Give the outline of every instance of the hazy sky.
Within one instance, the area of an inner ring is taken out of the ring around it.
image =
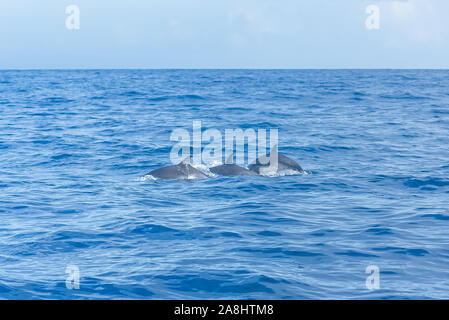
[[[30,68],[449,68],[449,0],[443,0],[264,0],[112,0],[0,0],[0,69],[17,68],[21,69]],[[365,24],[367,18],[366,7],[374,3],[380,10],[380,30],[368,30]],[[66,28],[66,8],[70,5],[77,5],[80,10],[80,30],[70,30]]]

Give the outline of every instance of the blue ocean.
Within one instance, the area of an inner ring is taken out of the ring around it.
[[[12,71],[0,71],[0,299],[449,299],[449,71],[439,70],[55,70]],[[141,179],[151,170],[170,165],[171,133],[176,128],[192,130],[192,121],[201,121],[203,127],[223,131],[228,128],[279,129],[279,152],[298,162],[309,173],[301,175],[216,177],[189,181],[168,181]],[[370,270],[377,270],[377,286],[372,286]]]

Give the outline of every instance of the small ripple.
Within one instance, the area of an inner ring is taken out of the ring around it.
[[[269,237],[273,237],[282,236],[282,234],[277,232],[269,231],[260,231],[262,232],[258,232],[257,234],[262,236]]]
[[[226,237],[241,238],[241,235],[237,233],[231,232],[222,232],[219,234],[223,237]]]
[[[405,182],[404,181],[404,185],[412,188],[419,188],[427,185],[440,187],[443,186],[449,186],[449,181],[444,179],[438,178],[434,178],[431,177],[423,179],[418,179],[416,178],[410,179]]]
[[[180,101],[189,100],[203,100],[207,99],[202,96],[193,94],[187,94],[185,95],[171,95],[161,96],[148,98],[145,100],[156,102],[160,102],[170,100],[182,100]]]
[[[367,233],[371,233],[377,235],[389,235],[393,234],[392,230],[389,228],[382,227],[378,226],[373,226],[375,227],[370,228],[364,231]]]
[[[427,215],[423,215],[420,217],[427,218],[433,218],[437,220],[449,220],[449,215],[437,214],[425,214]]]
[[[171,233],[181,234],[181,231],[176,229],[169,228],[162,225],[148,224],[144,224],[146,225],[140,225],[135,227],[130,230],[129,231],[129,232],[142,235],[149,234]]]
[[[426,250],[425,249],[413,248],[406,248],[398,247],[384,246],[386,247],[381,247],[373,248],[374,251],[390,251],[394,253],[405,255],[420,256],[424,256],[430,253]]]
[[[61,104],[74,102],[75,100],[70,99],[62,97],[54,96],[56,97],[49,97],[42,100],[42,103],[57,104]]]
[[[424,256],[429,254],[429,252],[427,250],[423,249],[400,249],[393,252],[400,254],[416,256]]]
[[[142,96],[146,96],[146,93],[138,91],[132,90],[128,91],[126,91],[119,94],[119,96],[129,97]]]
[[[348,251],[336,252],[334,253],[337,255],[342,255],[356,257],[369,257],[374,258],[379,256],[371,254],[360,252],[361,251],[350,250],[346,250]]]

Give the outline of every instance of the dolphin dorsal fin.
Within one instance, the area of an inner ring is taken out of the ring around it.
[[[187,156],[180,164],[186,165],[190,164],[190,156]]]
[[[234,153],[231,153],[228,157],[225,162],[225,164],[233,164],[233,159]]]

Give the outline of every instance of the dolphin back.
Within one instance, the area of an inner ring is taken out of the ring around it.
[[[207,175],[192,166],[184,161],[177,165],[173,165],[157,169],[150,172],[147,174],[156,178],[166,180],[173,180],[177,179],[186,180],[201,178],[207,178]]]
[[[234,164],[223,164],[225,165],[221,165],[214,167],[213,166],[210,170],[212,173],[225,176],[242,175],[257,175],[256,173],[245,168]]]
[[[300,165],[295,161],[285,156],[278,153],[277,155],[278,157],[278,163],[277,172],[284,170],[292,170],[300,172],[298,173],[303,173],[304,171]],[[259,158],[254,162],[248,166],[249,170],[253,171],[259,174],[261,173],[261,168],[266,168],[270,166],[269,160],[270,154],[266,155]]]
[[[290,169],[295,170],[300,172],[304,172],[304,171],[300,165],[295,161],[283,155],[279,154],[278,157],[278,162],[280,166],[285,166],[285,169]],[[282,168],[281,169],[282,171]]]
[[[160,179],[169,180],[174,179],[178,179],[182,176],[186,176],[182,169],[177,166],[173,165],[171,166],[164,167],[162,168],[156,169],[148,173],[148,175],[150,175],[156,178]]]

